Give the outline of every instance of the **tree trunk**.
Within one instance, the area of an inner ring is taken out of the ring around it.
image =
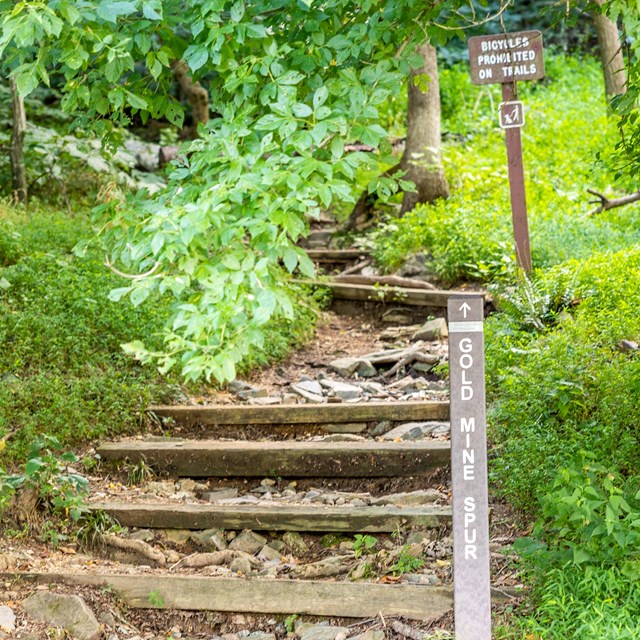
[[[182,60],[177,60],[172,63],[173,72],[183,94],[191,104],[193,124],[188,132],[188,136],[194,138],[198,136],[197,131],[198,124],[205,124],[210,120],[209,101],[209,95],[207,90],[198,82],[194,83],[188,72],[189,70],[187,64]]]
[[[597,34],[605,83],[605,89],[607,97],[624,94],[626,90],[626,74],[618,28],[616,23],[603,14],[598,12],[593,14],[593,19]],[[606,0],[594,0],[601,8]]]
[[[26,127],[26,115],[23,97],[18,94],[14,79],[10,79],[10,90],[12,106],[13,126],[12,134],[10,144],[10,156],[13,188],[13,192],[17,201],[26,203],[28,198],[28,193],[26,171],[23,152]]]
[[[412,72],[408,85],[407,140],[401,164],[406,173],[405,179],[413,182],[416,186],[416,192],[405,192],[400,213],[405,213],[420,203],[429,203],[439,198],[448,198],[449,189],[441,163],[440,97],[436,49],[429,43],[420,46],[418,52],[424,57],[424,66]],[[423,92],[415,82],[416,76],[425,74],[429,79],[427,90]]]

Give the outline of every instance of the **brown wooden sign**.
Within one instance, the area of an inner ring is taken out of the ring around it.
[[[472,83],[479,85],[502,83],[508,83],[539,79],[544,77],[543,45],[541,32],[536,30],[474,37],[469,39],[468,46]]]

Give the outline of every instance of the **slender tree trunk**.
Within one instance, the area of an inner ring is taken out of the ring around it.
[[[605,83],[605,89],[607,97],[624,94],[626,90],[626,74],[618,28],[616,24],[603,13],[596,12],[592,15],[597,34]],[[594,0],[601,8],[606,0]]]
[[[440,97],[436,48],[427,43],[421,46],[417,51],[424,57],[424,67],[413,71],[409,79],[408,87],[407,140],[401,164],[406,173],[405,179],[412,181],[416,186],[416,192],[405,192],[402,205],[401,213],[405,213],[420,203],[429,203],[439,198],[448,198],[449,189],[441,163]],[[415,84],[415,77],[423,74],[429,77],[429,82],[425,93]]]
[[[26,203],[28,198],[28,193],[26,171],[23,152],[26,127],[26,115],[24,103],[24,99],[18,94],[14,79],[10,79],[10,89],[12,106],[13,122],[13,127],[10,145],[10,155],[13,189],[17,201]]]
[[[210,120],[209,101],[209,95],[207,90],[198,82],[194,83],[189,73],[188,65],[182,60],[177,60],[172,63],[173,72],[182,92],[191,105],[192,109],[193,127],[189,132],[189,137],[197,137],[197,128],[198,124],[205,124]]]

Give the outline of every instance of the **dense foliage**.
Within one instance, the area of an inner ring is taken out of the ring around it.
[[[523,131],[523,147],[532,253],[534,266],[547,267],[572,258],[586,258],[598,250],[622,248],[640,240],[640,229],[635,208],[621,209],[606,216],[589,217],[588,186],[606,193],[614,182],[614,173],[605,161],[613,150],[617,137],[616,121],[608,116],[601,81],[602,73],[596,60],[562,56],[546,56],[547,79],[539,83],[522,83],[520,94],[527,107],[527,123]],[[494,108],[500,100],[499,87],[482,88],[471,85],[467,69],[457,66],[441,72],[441,83],[445,139],[444,164],[453,192],[449,200],[417,208],[399,220],[392,219],[380,228],[375,240],[377,256],[391,270],[409,254],[426,251],[434,274],[447,283],[472,279],[483,281],[513,275],[512,229],[504,136],[495,123]],[[633,189],[633,179],[621,178],[616,188]],[[596,153],[601,153],[603,162],[596,162]]]
[[[428,36],[435,42],[445,41],[461,18],[455,11],[461,2],[426,4],[412,0],[356,3],[340,0],[319,4],[295,0],[186,2],[175,0],[86,1],[80,4],[57,0],[13,4],[0,2],[0,55],[23,93],[62,76],[63,107],[77,116],[77,126],[94,126],[108,147],[118,143],[118,125],[127,125],[133,117],[165,117],[177,124],[183,120],[182,106],[169,92],[173,64],[184,59],[195,80],[202,79],[208,88],[214,117],[200,132],[201,138],[186,146],[169,175],[168,187],[152,198],[143,194],[113,200],[99,212],[103,235],[112,261],[128,272],[141,274],[113,294],[114,299],[128,294],[136,306],[153,292],[170,293],[181,301],[160,352],[135,341],[129,349],[142,359],[157,360],[165,371],[179,361],[188,380],[204,376],[223,380],[235,377],[235,367],[253,346],[263,344],[263,328],[272,316],[292,317],[294,292],[284,276],[297,270],[311,276],[312,265],[295,243],[307,228],[307,221],[335,201],[353,198],[349,183],[360,166],[379,160],[375,155],[344,151],[345,143],[355,141],[385,147],[386,130],[379,124],[378,107],[402,85],[411,68],[422,65],[414,46]],[[398,188],[395,181],[381,177],[369,186],[385,195]]]
[[[86,215],[58,213],[45,209],[27,214],[0,208],[0,342],[4,347],[0,352],[0,440],[10,434],[3,457],[15,460],[24,456],[32,442],[44,433],[57,438],[64,447],[106,435],[132,431],[140,425],[143,411],[149,403],[181,398],[182,391],[175,376],[163,379],[152,368],[140,366],[122,352],[121,343],[141,338],[151,345],[160,345],[163,326],[171,314],[172,298],[155,296],[147,306],[135,309],[129,305],[116,305],[108,300],[108,292],[119,283],[119,278],[105,269],[101,255],[93,250],[82,260],[71,253],[75,244],[93,234]],[[245,368],[285,354],[291,344],[306,337],[314,324],[314,312],[308,307],[298,306],[294,322],[271,322],[267,330],[267,346],[261,351],[256,349],[241,364]]]

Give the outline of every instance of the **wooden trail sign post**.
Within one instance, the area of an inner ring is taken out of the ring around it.
[[[489,551],[487,457],[485,405],[484,340],[483,328],[484,308],[483,297],[479,296],[450,297],[448,303],[451,443],[451,467],[453,500],[454,590],[455,640],[491,640],[490,556]]]
[[[502,85],[502,102],[499,109],[500,126],[505,129],[509,179],[515,244],[518,264],[528,273],[532,268],[525,190],[520,129],[525,123],[523,103],[517,100],[517,82],[544,78],[544,67],[542,35],[540,31],[524,31],[519,32],[485,36],[477,36],[469,39],[468,45],[472,83],[479,85],[498,83]]]

